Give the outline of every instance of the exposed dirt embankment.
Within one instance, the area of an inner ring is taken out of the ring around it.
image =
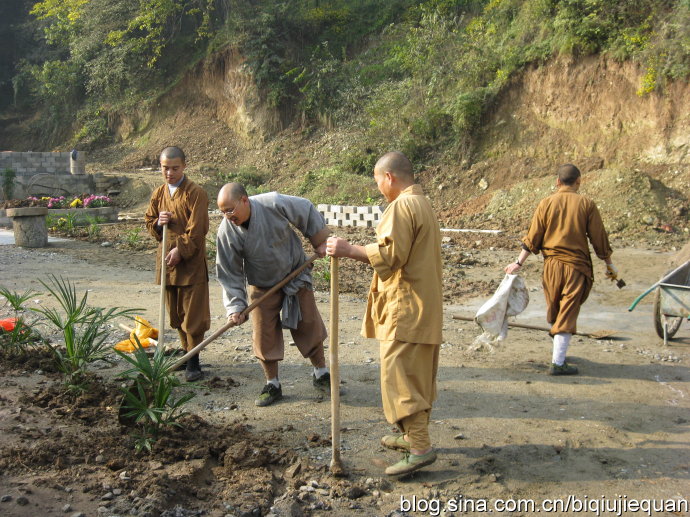
[[[677,82],[644,96],[637,95],[643,72],[635,63],[618,63],[606,58],[592,57],[577,61],[558,59],[540,67],[534,67],[517,77],[498,101],[479,138],[478,161],[465,170],[448,174],[435,174],[434,190],[443,219],[451,225],[488,217],[523,222],[540,197],[548,194],[555,168],[559,163],[574,162],[585,173],[592,171],[583,185],[583,191],[605,206],[616,221],[617,230],[639,232],[643,227],[674,222],[682,227],[690,186],[690,86],[687,82]],[[646,206],[643,198],[648,198],[652,205]]]

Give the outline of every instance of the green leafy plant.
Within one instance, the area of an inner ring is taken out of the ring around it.
[[[150,359],[135,335],[136,346],[132,355],[115,350],[125,360],[133,367],[123,372],[122,376],[133,383],[121,388],[124,396],[122,417],[134,422],[140,431],[135,435],[135,447],[137,451],[146,450],[151,451],[152,446],[164,428],[173,426],[182,427],[178,419],[184,414],[183,407],[195,395],[190,391],[177,398],[173,394],[174,389],[182,383],[173,373],[172,366],[178,358],[165,356],[163,349],[159,347]]]
[[[109,348],[106,342],[109,330],[107,324],[115,318],[132,314],[139,309],[123,309],[116,307],[108,309],[87,306],[88,290],[80,299],[77,295],[76,287],[68,280],[50,274],[50,283],[40,282],[58,302],[60,308],[32,308],[39,313],[62,335],[63,345],[49,344],[57,368],[63,375],[68,391],[78,393],[84,391],[87,383],[87,365],[104,357]]]
[[[330,259],[327,257],[326,257],[315,260],[312,272],[312,275],[315,281],[319,284],[319,289],[327,289],[330,284]]]
[[[101,233],[101,229],[99,225],[102,221],[100,217],[96,216],[96,217],[87,216],[86,220],[88,224],[87,229],[88,236],[90,240],[95,240],[99,238]]]
[[[14,170],[10,168],[5,168],[2,174],[2,187],[4,199],[7,200],[12,199],[14,191],[14,181],[16,174]]]
[[[0,326],[0,350],[10,355],[16,355],[25,352],[29,346],[37,343],[42,338],[26,320],[24,316],[25,310],[24,303],[37,293],[31,290],[27,290],[22,293],[11,291],[4,287],[0,287],[0,296],[4,297],[12,310],[14,321],[14,328],[11,330],[4,330]]]
[[[209,261],[215,262],[216,255],[217,251],[217,247],[216,240],[208,237],[206,239],[207,246],[206,247],[206,256]]]
[[[141,227],[136,227],[129,230],[125,232],[125,241],[129,246],[134,247],[140,242],[142,238],[141,233]]]

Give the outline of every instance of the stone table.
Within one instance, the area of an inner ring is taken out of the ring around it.
[[[6,214],[12,221],[16,246],[33,248],[47,246],[48,240],[48,233],[46,223],[46,216],[48,213],[48,208],[44,207],[25,207],[21,208],[11,208],[6,210]]]

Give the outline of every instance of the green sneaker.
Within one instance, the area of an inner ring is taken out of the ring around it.
[[[315,388],[325,392],[330,393],[331,385],[331,381],[330,374],[331,373],[327,372],[321,376],[317,378],[312,372],[312,383]]]
[[[575,375],[579,373],[577,367],[569,365],[565,362],[561,365],[557,365],[553,362],[549,370],[548,374],[553,376],[564,375]]]
[[[422,455],[417,455],[410,453],[405,454],[402,460],[385,469],[385,474],[392,476],[403,476],[409,474],[435,462],[437,458],[437,454],[433,449],[429,452]]]
[[[261,407],[268,406],[281,399],[282,399],[282,387],[277,388],[271,383],[267,383],[263,388],[261,393],[255,401],[255,405]]]
[[[404,434],[397,434],[395,435],[386,435],[381,438],[381,445],[389,449],[398,450],[405,452],[410,452],[410,443],[404,439]]]

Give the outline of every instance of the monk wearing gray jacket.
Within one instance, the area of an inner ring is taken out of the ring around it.
[[[241,184],[231,183],[223,186],[218,195],[218,207],[225,216],[218,230],[216,268],[218,280],[223,290],[223,300],[229,321],[239,324],[245,322],[241,311],[307,260],[300,240],[293,228],[298,229],[311,243],[319,256],[325,256],[326,240],[330,233],[322,216],[308,199],[274,193],[249,196]],[[255,308],[252,315],[253,327],[253,350],[263,369],[267,382],[255,403],[258,406],[267,406],[282,398],[282,389],[278,375],[278,362],[284,358],[283,328],[288,328],[300,353],[311,361],[314,371],[312,378],[314,387],[330,393],[330,375],[325,362],[323,342],[327,335],[325,326],[317,308],[312,288],[311,269],[306,269],[277,293]]]

